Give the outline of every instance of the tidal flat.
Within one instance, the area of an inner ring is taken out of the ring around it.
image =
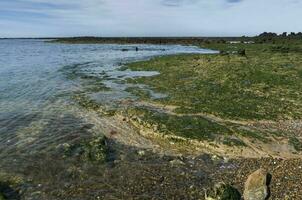
[[[293,124],[298,124],[302,113],[301,106],[301,86],[302,80],[301,72],[302,68],[300,52],[281,52],[275,51],[277,45],[265,44],[205,44],[204,47],[221,50],[221,54],[205,55],[188,55],[166,56],[145,61],[128,64],[130,70],[158,71],[160,75],[149,77],[142,77],[127,79],[128,83],[146,84],[154,91],[166,94],[166,98],[152,99],[145,95],[140,95],[140,100],[154,109],[143,111],[141,107],[137,107],[138,112],[146,114],[139,114],[145,119],[170,127],[167,132],[177,134],[187,138],[213,140],[216,145],[228,143],[229,138],[239,141],[238,145],[249,143],[253,146],[258,142],[267,144],[272,143],[276,149],[276,140],[288,141],[289,147],[289,154],[299,155],[298,147],[301,142],[300,130],[288,128]],[[240,55],[236,53],[241,49],[245,49],[245,55]],[[284,148],[282,152],[271,152],[274,156],[284,152]],[[208,121],[212,124],[208,126],[201,121]],[[174,118],[178,118],[177,123],[173,122]],[[231,141],[229,146],[235,146]],[[165,108],[160,110],[155,108]]]
[[[0,117],[1,149],[0,156],[0,198],[7,199],[205,199],[205,191],[222,181],[231,185],[243,194],[244,182],[249,174],[261,167],[269,171],[272,176],[271,189],[271,199],[301,199],[300,181],[302,136],[301,113],[301,94],[302,64],[299,40],[232,44],[221,39],[180,40],[176,38],[168,43],[190,44],[196,46],[164,45],[129,45],[125,40],[123,45],[94,44],[93,40],[85,41],[58,41],[52,42],[38,41],[32,46],[46,52],[50,50],[54,52],[51,57],[46,56],[42,59],[39,51],[27,50],[30,59],[20,59],[19,63],[3,61],[9,70],[2,70],[11,77],[18,76],[19,82],[15,82],[10,79],[0,81],[4,95],[0,97],[1,112]],[[16,42],[14,49],[28,48],[27,41]],[[19,74],[18,64],[24,66],[27,72]],[[11,60],[15,57],[8,51]],[[115,40],[104,41],[109,44]],[[3,45],[11,46],[9,41]],[[159,44],[166,44],[163,39]]]
[[[290,170],[282,175],[286,177],[298,169],[288,164],[294,161],[300,163],[302,139],[301,118],[301,78],[302,63],[301,56],[301,42],[297,40],[286,41],[282,40],[262,43],[248,43],[240,42],[235,44],[215,42],[201,44],[201,47],[211,49],[220,50],[220,54],[204,55],[191,54],[187,55],[166,56],[129,64],[127,68],[137,71],[156,71],[161,74],[150,77],[140,77],[127,79],[127,83],[138,84],[147,84],[152,90],[168,95],[163,98],[155,99],[138,90],[132,90],[134,94],[138,95],[141,102],[127,111],[140,118],[138,128],[149,127],[161,136],[173,142],[189,147],[190,145],[203,146],[203,149],[208,148],[208,152],[213,152],[222,156],[228,155],[249,164],[249,159],[242,158],[254,157],[259,163],[251,165],[260,167],[263,163],[261,158],[266,157],[282,158]],[[290,197],[285,196],[282,198],[299,199],[301,194],[296,194]],[[272,191],[272,199],[283,199],[280,197],[276,197]],[[274,172],[276,182],[280,181]],[[288,188],[294,187],[292,183]]]

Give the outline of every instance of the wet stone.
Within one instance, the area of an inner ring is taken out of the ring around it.
[[[143,156],[147,153],[145,151],[141,150],[136,153],[140,156]]]
[[[96,162],[103,162],[107,160],[108,147],[106,139],[104,136],[100,136],[102,137],[98,137],[86,142],[84,141],[80,143],[71,145],[67,144],[62,144],[64,151],[64,156],[69,157],[79,157],[83,160],[91,161]]]
[[[249,176],[245,184],[244,197],[245,200],[263,200],[267,199],[269,193],[267,185],[268,183],[268,174],[265,170],[261,169],[260,169],[256,171]]]
[[[178,159],[176,159],[171,161],[170,160],[170,164],[173,166],[177,166],[186,164],[184,162]]]

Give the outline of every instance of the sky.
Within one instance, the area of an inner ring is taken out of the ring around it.
[[[258,34],[265,31],[281,33],[284,32],[297,32],[302,31],[302,0],[0,0],[0,37],[52,37],[75,36],[101,36],[105,37],[114,36],[240,36],[245,35],[250,36]]]

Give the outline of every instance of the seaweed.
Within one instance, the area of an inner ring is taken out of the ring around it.
[[[293,146],[295,150],[299,152],[302,151],[302,143],[298,138],[294,137],[290,137],[289,140],[289,142],[288,143]]]
[[[99,162],[103,163],[107,160],[108,148],[107,141],[106,137],[102,136],[103,137],[97,137],[93,139],[87,141],[83,141],[79,143],[71,145],[67,144],[64,145],[64,156],[71,157],[77,157],[84,161]]]

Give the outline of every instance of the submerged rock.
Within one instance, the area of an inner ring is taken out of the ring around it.
[[[218,183],[210,190],[206,192],[205,197],[206,200],[241,200],[241,195],[236,188],[235,188],[228,184],[222,183]]]
[[[244,199],[247,200],[266,200],[269,194],[267,183],[268,185],[268,174],[265,170],[261,169],[260,169],[256,171],[249,176],[245,184],[244,195]]]
[[[107,139],[105,136],[101,136],[93,139],[89,141],[84,141],[80,143],[71,145],[67,144],[63,144],[64,150],[64,155],[68,157],[79,157],[83,160],[91,161],[102,162],[106,161],[107,157],[108,150]]]
[[[19,192],[16,188],[18,183],[13,181],[11,183],[10,180],[5,180],[4,182],[0,181],[0,200],[7,200],[12,199],[17,200],[21,199]]]

